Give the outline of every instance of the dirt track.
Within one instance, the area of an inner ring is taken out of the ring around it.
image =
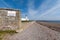
[[[39,24],[35,22],[33,22],[30,26],[30,22],[29,24],[29,27],[23,31],[23,32],[12,35],[8,37],[7,38],[7,39],[6,38],[6,36],[4,40],[55,40],[60,40],[60,32],[53,30],[45,26]]]

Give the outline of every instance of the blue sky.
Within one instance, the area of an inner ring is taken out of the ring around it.
[[[25,15],[27,15],[29,19],[34,20],[60,20],[60,0],[0,0],[0,8],[9,8],[20,9],[21,11],[21,17],[25,17]]]

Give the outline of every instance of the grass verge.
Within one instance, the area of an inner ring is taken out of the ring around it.
[[[12,35],[16,33],[18,33],[14,30],[4,30],[6,31],[0,30],[0,40],[2,40],[6,34]]]

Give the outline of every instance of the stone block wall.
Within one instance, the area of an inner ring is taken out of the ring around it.
[[[0,30],[15,30],[20,28],[20,22],[21,24],[20,18],[20,14],[19,10],[9,9],[0,9]]]

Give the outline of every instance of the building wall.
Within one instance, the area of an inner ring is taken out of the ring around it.
[[[9,10],[4,9],[0,9],[0,30],[14,30],[19,29],[21,25],[19,24],[21,24],[20,17],[20,12],[18,10],[14,10],[8,9]],[[8,13],[8,11],[13,12],[13,13],[9,14],[11,13]],[[13,14],[15,12],[16,12],[16,15]]]

